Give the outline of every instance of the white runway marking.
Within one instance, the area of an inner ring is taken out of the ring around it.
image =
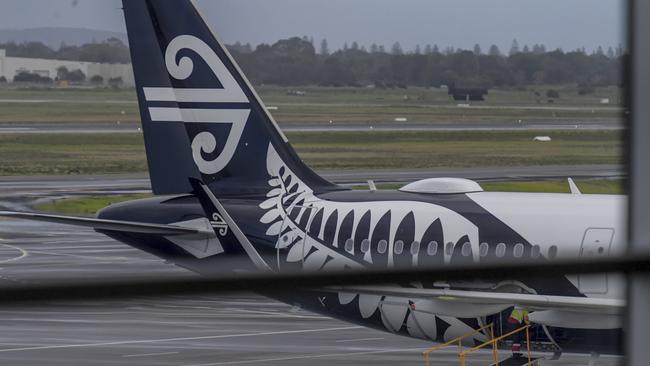
[[[170,355],[174,354],[178,354],[180,352],[161,352],[159,353],[154,353],[138,354],[126,355],[122,355],[123,358],[133,358],[140,357],[155,356]]]
[[[382,337],[378,337],[376,338],[365,338],[353,339],[337,340],[336,343],[353,342],[370,341],[379,340],[383,340],[386,338]]]
[[[282,313],[263,311],[256,310],[240,309],[232,309],[245,313],[250,313],[264,315],[270,315],[275,317],[288,318],[296,318],[319,319],[332,319],[325,317],[321,316],[301,315],[286,313]]]
[[[26,257],[30,255],[29,254],[28,252],[20,248],[7,244],[0,244],[0,246],[2,246],[19,251],[21,253],[19,256],[12,258],[4,260],[1,260],[0,263],[8,263],[12,262],[17,261]]]
[[[80,255],[65,253],[48,252],[42,251],[36,251],[32,250],[31,253],[55,256],[69,257],[87,260],[98,261],[120,261],[131,260],[134,258],[122,257],[97,257]]]
[[[261,336],[291,334],[301,334],[323,332],[337,331],[344,330],[362,329],[365,327],[359,326],[352,326],[348,327],[325,328],[317,329],[296,330],[286,331],[263,332],[253,333],[244,333],[225,335],[190,337],[174,338],[124,341],[106,342],[79,344],[58,345],[44,346],[38,346],[4,349],[0,349],[0,353],[26,351],[60,349],[73,348],[96,347],[106,346],[123,345],[170,342],[180,341],[203,340],[213,339],[236,338]]]
[[[402,348],[398,349],[389,349],[373,351],[368,351],[344,353],[336,353],[312,355],[294,356],[273,358],[237,361],[230,361],[211,363],[184,365],[186,366],[206,366],[227,365],[240,364],[259,363],[281,361],[309,359],[335,357],[343,357],[365,355],[389,353],[419,351],[423,351],[425,348]]]

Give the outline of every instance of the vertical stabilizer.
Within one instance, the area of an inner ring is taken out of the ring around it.
[[[156,194],[174,194],[191,192],[187,177],[201,179],[214,191],[222,195],[238,195],[257,194],[266,191],[268,181],[267,152],[273,149],[286,166],[316,191],[338,188],[318,176],[301,161],[225,47],[217,38],[206,23],[193,2],[186,0],[124,0],[123,3],[139,101],[152,186]]]

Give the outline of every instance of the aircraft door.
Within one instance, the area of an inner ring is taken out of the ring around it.
[[[591,228],[586,230],[580,251],[580,256],[584,258],[594,258],[605,257],[609,255],[612,241],[614,234],[614,229],[608,228]],[[608,291],[608,277],[606,273],[601,274],[578,275],[578,284],[580,292],[587,294],[606,294]]]

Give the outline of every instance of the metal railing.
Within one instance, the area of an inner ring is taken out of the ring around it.
[[[532,361],[530,335],[529,331],[530,325],[527,325],[510,332],[500,336],[496,338],[492,337],[492,339],[480,345],[466,350],[459,353],[460,363],[461,366],[466,366],[465,360],[468,354],[472,353],[481,349],[489,345],[493,346],[494,365],[499,366],[499,361],[497,347],[497,343],[502,340],[525,330],[526,334],[527,353],[528,363],[530,365]]]
[[[462,335],[451,340],[447,342],[430,348],[423,352],[423,357],[424,355],[426,365],[430,366],[430,354],[439,350],[450,346],[458,343],[458,348],[459,356],[464,353],[462,346],[462,341],[467,338],[479,333],[487,329],[491,330],[490,331],[490,339],[493,340],[494,338],[494,324],[491,323],[481,327],[468,333]],[[498,359],[498,354],[496,342],[493,345],[493,355],[496,361]]]

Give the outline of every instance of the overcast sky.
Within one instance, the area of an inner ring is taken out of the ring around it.
[[[449,46],[470,48],[477,43],[486,48],[491,44],[496,44],[506,51],[515,37],[522,44],[542,43],[551,48],[561,47],[567,50],[583,47],[593,49],[599,45],[616,47],[624,38],[624,0],[199,0],[199,4],[213,26],[227,43],[238,41],[256,44],[273,42],[286,37],[308,35],[319,41],[327,37],[331,48],[341,47],[344,42],[356,41],[363,45],[384,44],[388,47],[398,40],[405,49],[411,49],[416,45],[437,44],[442,48]],[[50,26],[81,27],[125,32],[119,0],[2,0],[3,10],[0,14],[0,28],[26,28]]]

